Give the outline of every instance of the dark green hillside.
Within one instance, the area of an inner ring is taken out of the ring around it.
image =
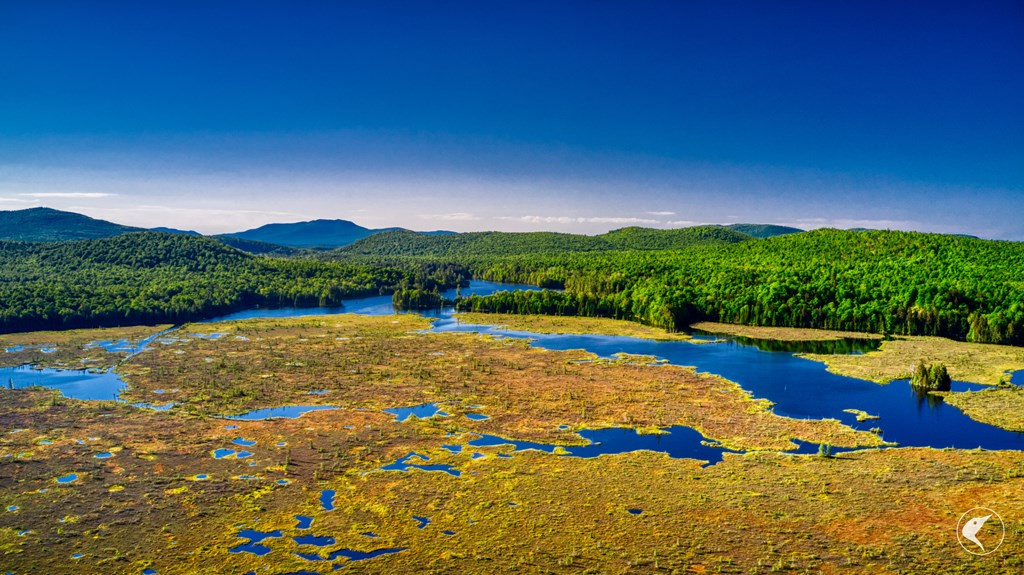
[[[211,236],[218,241],[226,245],[245,252],[256,255],[268,255],[286,257],[308,252],[308,250],[260,241],[248,240],[228,235]]]
[[[574,255],[553,253],[477,261],[472,267],[479,278],[565,286],[566,294],[520,294],[468,299],[459,304],[465,310],[594,315],[631,319],[670,329],[683,329],[692,322],[706,319],[743,324],[822,328],[898,334],[939,335],[979,342],[1024,344],[1024,243],[987,241],[955,236],[901,232],[855,232],[835,230],[819,230],[761,240],[728,244],[697,245],[673,252],[641,252]]]
[[[445,258],[468,258],[539,254],[593,252],[620,250],[651,250],[678,249],[698,244],[728,243],[749,240],[750,236],[718,226],[700,226],[671,230],[662,230],[634,227],[621,229],[595,236],[546,232],[513,233],[507,232],[478,232],[433,236],[406,231],[395,231],[376,234],[331,253],[335,256],[373,256],[380,257],[423,256]]]
[[[767,224],[731,224],[724,227],[758,238],[766,238],[795,233],[803,232],[804,230],[797,228],[786,226]]]
[[[376,266],[293,259],[276,259],[253,256],[209,238],[165,233],[139,232],[106,239],[59,243],[0,242],[0,332],[187,321],[254,306],[301,306],[338,305],[343,298],[388,292],[398,286],[420,286],[427,289],[454,285],[463,275],[456,267],[421,264],[387,268]]]
[[[11,211],[0,211],[0,240],[52,242],[110,237],[141,229],[117,224],[75,213],[61,211],[43,207]]]

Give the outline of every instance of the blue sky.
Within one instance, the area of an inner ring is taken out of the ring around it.
[[[1024,240],[1024,5],[1019,2],[120,2],[37,2],[0,2],[0,210],[45,205],[137,225],[166,225],[210,232],[232,231],[271,222],[336,216],[369,226],[399,225],[416,229],[541,229],[593,233],[628,225],[676,227],[698,223],[769,222],[805,227],[886,227]]]

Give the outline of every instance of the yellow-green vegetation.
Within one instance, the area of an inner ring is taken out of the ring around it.
[[[698,322],[690,326],[691,328],[712,333],[724,334],[757,339],[766,339],[782,341],[833,341],[850,338],[855,339],[882,339],[881,335],[872,333],[784,327],[755,326],[709,322]]]
[[[0,367],[8,367],[31,364],[47,367],[70,368],[94,368],[101,369],[110,367],[127,356],[127,352],[107,352],[104,348],[97,346],[86,348],[90,343],[100,341],[116,341],[124,340],[134,343],[171,326],[161,325],[57,331],[41,331],[0,335]]]
[[[922,361],[926,364],[943,364],[953,380],[995,385],[1007,379],[1006,372],[1024,369],[1024,348],[1011,346],[962,342],[938,337],[914,337],[900,338],[883,342],[878,350],[856,355],[801,354],[805,358],[825,363],[830,371],[837,374],[883,383],[887,383],[895,379],[909,379],[916,365]]]
[[[939,392],[944,398],[946,402],[960,409],[968,416],[978,421],[1013,431],[1024,432],[1024,388],[1017,386],[1001,386],[976,392]]]
[[[430,324],[416,315],[385,317],[343,316],[220,323],[181,330],[228,333],[218,340],[172,337],[119,365],[131,384],[127,400],[153,400],[153,390],[174,388],[179,407],[161,413],[120,403],[75,401],[41,389],[0,390],[0,564],[11,573],[132,574],[151,568],[162,574],[329,573],[336,565],[357,573],[713,573],[952,573],[1021,572],[1024,563],[1024,492],[1024,453],[903,448],[840,453],[832,458],[780,453],[791,437],[835,445],[878,444],[878,437],[829,421],[797,420],[776,416],[730,381],[682,367],[655,365],[636,355],[605,362],[581,351],[553,352],[473,334],[416,333]],[[588,458],[468,444],[481,433],[567,445],[581,442],[573,430],[623,424],[648,433],[673,424],[693,425],[711,440],[760,451],[728,455],[713,467],[648,451]],[[954,535],[958,518],[969,507],[995,506],[1006,522],[1007,541],[992,555],[980,560],[960,551]],[[335,404],[342,409],[312,412],[295,419],[232,422],[210,414],[287,404]],[[379,408],[411,405],[437,401],[450,416],[401,422]],[[309,561],[297,553],[325,555],[338,550],[406,549],[363,561]],[[271,550],[264,556],[228,551],[248,540],[236,537],[245,528],[282,535],[260,542]],[[415,452],[423,457],[412,463],[449,466],[458,476],[441,471],[384,471],[379,468]],[[294,541],[300,534],[335,538],[323,549]],[[214,459],[210,454],[221,448],[251,451],[251,457]],[[324,511],[318,499],[327,488],[336,492],[333,511]],[[476,422],[461,416],[474,405],[491,419]],[[312,529],[297,529],[295,514],[314,518]],[[54,478],[77,473],[75,482],[59,485]],[[430,518],[422,530],[413,516]]]
[[[869,420],[876,420],[880,419],[879,416],[872,415],[862,410],[856,409],[844,409],[844,413],[849,413],[855,415],[858,422],[861,422]]]
[[[15,573],[135,574],[146,568],[173,574],[235,574],[268,565],[271,573],[331,570],[331,562],[309,562],[295,554],[406,547],[406,551],[359,562],[336,561],[359,573],[492,573],[496,572],[605,573],[710,572],[739,573],[804,572],[848,573],[1017,572],[1024,566],[1024,541],[1011,535],[994,555],[974,561],[958,548],[953,533],[959,514],[983,501],[999,507],[1009,535],[1024,530],[1024,453],[891,448],[840,454],[831,459],[764,452],[726,456],[722,462],[702,469],[695,461],[645,452],[586,459],[531,452],[508,454],[510,447],[466,448],[458,455],[437,447],[442,443],[464,444],[471,436],[448,437],[434,419],[400,423],[380,412],[344,410],[311,413],[295,420],[236,422],[68,401],[53,407],[46,391],[3,391],[5,433],[0,434],[0,467],[0,506],[18,506],[15,512],[0,512],[0,552],[5,569]],[[462,471],[458,478],[442,472],[373,471],[412,450]],[[262,541],[272,551],[263,557],[227,551],[246,540],[235,537],[241,529],[280,530],[282,537]],[[256,441],[252,468],[242,459],[212,459],[208,452],[240,436]],[[323,549],[299,545],[290,538],[307,534],[334,537],[335,543]],[[336,490],[335,511],[323,511],[318,501],[322,489]],[[312,530],[296,530],[297,514],[314,517]],[[80,475],[76,482],[58,486],[52,478],[74,471]],[[93,455],[120,447],[113,458],[100,460]],[[431,523],[421,530],[412,516],[428,517]],[[52,439],[53,445],[37,446],[40,435]]]
[[[531,348],[525,340],[499,339],[468,333],[414,333],[430,324],[414,314],[383,317],[344,315],[339,316],[203,324],[203,330],[230,334],[218,340],[191,339],[149,349],[120,368],[131,386],[121,396],[129,402],[154,402],[154,390],[176,388],[177,410],[206,415],[238,413],[258,408],[292,404],[328,404],[342,407],[376,409],[444,401],[447,413],[462,414],[469,405],[482,405],[493,414],[489,420],[466,422],[466,429],[520,439],[579,442],[572,432],[555,430],[557,424],[591,428],[687,425],[733,449],[792,449],[791,438],[846,447],[880,445],[878,436],[842,425],[839,421],[792,419],[775,415],[766,400],[755,400],[737,384],[711,374],[696,374],[692,368],[650,364],[653,358],[624,355],[613,361],[600,361],[598,356],[579,350],[562,352]]]
[[[623,336],[663,341],[692,340],[688,334],[669,332],[662,329],[624,320],[594,317],[508,314],[498,313],[464,312],[455,316],[460,322],[470,324],[497,325],[505,329],[525,331],[548,334],[593,334]]]

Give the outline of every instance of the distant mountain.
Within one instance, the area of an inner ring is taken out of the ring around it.
[[[150,231],[170,233],[185,235],[199,236],[203,234],[190,230],[183,230],[172,228],[160,226],[160,227],[151,228]]]
[[[768,224],[731,224],[724,227],[758,238],[765,238],[795,233],[806,231],[801,229],[787,226]]]
[[[381,232],[403,231],[428,236],[440,236],[454,234],[453,232],[441,230],[428,232],[413,232],[397,227],[374,229],[366,228],[350,221],[338,219],[330,220],[321,219],[312,221],[289,223],[277,223],[269,224],[253,229],[224,235],[229,237],[301,248],[339,248]]]
[[[142,231],[141,228],[125,226],[71,212],[67,212],[43,207],[37,207],[22,210],[8,211],[0,211],[0,240],[9,240],[46,242],[91,239],[111,237],[134,231]]]
[[[306,222],[286,223],[273,223],[249,230],[223,235],[242,239],[296,247],[315,248],[331,248],[343,246],[376,233],[376,230],[366,228],[346,220],[331,220],[321,219]]]

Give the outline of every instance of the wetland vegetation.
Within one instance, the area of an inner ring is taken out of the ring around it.
[[[980,500],[1005,504],[1008,534],[1024,533],[1016,505],[1024,495],[1022,395],[1006,374],[1024,368],[1018,337],[1016,287],[980,282],[973,289],[906,277],[919,291],[908,300],[898,283],[879,280],[899,254],[968,250],[973,241],[909,234],[817,232],[778,243],[699,228],[674,234],[625,231],[592,241],[558,234],[422,240],[422,255],[400,256],[374,247],[373,236],[346,250],[281,258],[247,254],[208,240],[148,232],[68,244],[5,244],[6,329],[198,320],[240,311],[212,322],[15,333],[0,336],[0,365],[90,369],[71,387],[48,381],[45,370],[10,371],[14,389],[0,390],[0,560],[10,573],[59,572],[70,564],[76,573],[325,573],[339,567],[359,572],[792,572],[947,572],[1023,568],[1020,536],[1010,537],[985,567],[964,563],[949,539],[957,515]],[[945,366],[953,391],[915,395],[908,382],[917,363]],[[863,261],[842,259],[820,278],[811,253],[822,241],[860,249]],[[966,269],[1006,275],[993,254],[1015,246],[995,245],[981,250]],[[559,290],[503,292],[472,277],[522,281]],[[461,310],[392,314],[392,308],[430,308],[452,299]],[[102,398],[83,399],[102,376],[112,386]],[[779,248],[813,261],[777,261]],[[873,285],[862,302],[853,278]],[[589,252],[587,259],[562,251],[567,243]],[[756,325],[702,323],[682,332],[696,320],[724,320]],[[944,333],[966,341],[900,333]],[[402,232],[374,241],[407,241]]]

